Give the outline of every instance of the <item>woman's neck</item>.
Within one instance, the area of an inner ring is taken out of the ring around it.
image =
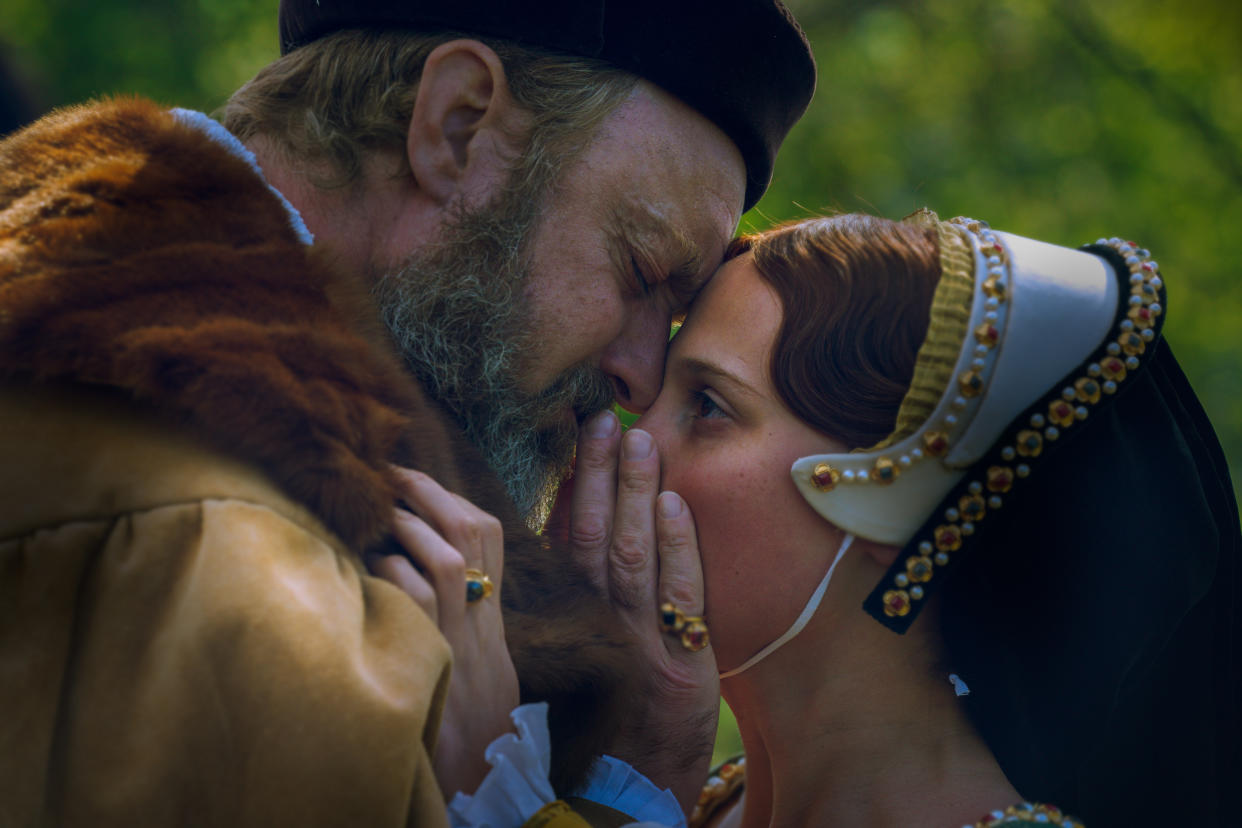
[[[727,821],[748,828],[775,826],[889,826],[943,828],[975,819],[978,815],[1017,802],[1019,797],[970,723],[946,675],[936,676],[929,659],[903,660],[903,655],[922,650],[867,620],[882,636],[874,636],[864,628],[835,636],[831,647],[815,624],[755,668],[725,682],[723,692],[737,718],[747,756],[747,783],[741,822]]]

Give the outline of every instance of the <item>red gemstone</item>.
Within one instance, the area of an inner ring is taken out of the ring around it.
[[[1124,367],[1120,360],[1114,358],[1109,360],[1107,366],[1109,371],[1116,373],[1120,372]]]
[[[1012,473],[1003,468],[995,468],[989,471],[987,483],[989,490],[995,492],[1006,492],[1011,488],[1013,480]]]
[[[1057,417],[1064,418],[1069,416],[1071,412],[1068,406],[1064,403],[1060,403],[1055,406],[1054,412]]]
[[[906,600],[899,596],[893,596],[889,603],[891,608],[895,611],[899,613],[907,606]]]
[[[928,444],[927,448],[934,454],[938,455],[946,451],[948,447],[947,440],[943,437],[934,437]]]
[[[696,648],[700,648],[706,645],[707,639],[707,635],[705,631],[699,631],[691,630],[684,633],[691,647]]]

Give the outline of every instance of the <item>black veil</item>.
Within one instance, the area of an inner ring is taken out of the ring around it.
[[[1045,458],[1036,480],[979,531],[982,547],[945,583],[941,625],[950,664],[972,689],[963,702],[1015,787],[1027,798],[1056,804],[1094,828],[1113,826],[1228,825],[1242,822],[1235,799],[1242,784],[1242,615],[1239,611],[1242,544],[1237,506],[1223,452],[1208,419],[1167,344],[1156,340],[1142,370],[1122,384],[1112,404],[1066,434],[1055,455]]]

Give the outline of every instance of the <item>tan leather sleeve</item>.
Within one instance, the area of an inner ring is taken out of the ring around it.
[[[0,703],[24,724],[1,733],[8,768],[26,783],[6,808],[9,818],[70,825],[339,826],[444,825],[444,807],[429,761],[451,668],[449,647],[432,623],[403,592],[361,573],[357,561],[311,530],[260,504],[224,499],[161,506],[110,520],[66,524],[2,544],[4,673],[21,679],[0,692]]]

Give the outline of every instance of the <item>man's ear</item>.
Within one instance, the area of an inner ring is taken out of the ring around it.
[[[516,149],[514,137],[522,125],[521,110],[511,98],[503,65],[493,49],[476,40],[453,40],[440,45],[426,59],[411,117],[406,146],[408,162],[418,188],[443,207],[460,196],[491,194],[503,182]]]

